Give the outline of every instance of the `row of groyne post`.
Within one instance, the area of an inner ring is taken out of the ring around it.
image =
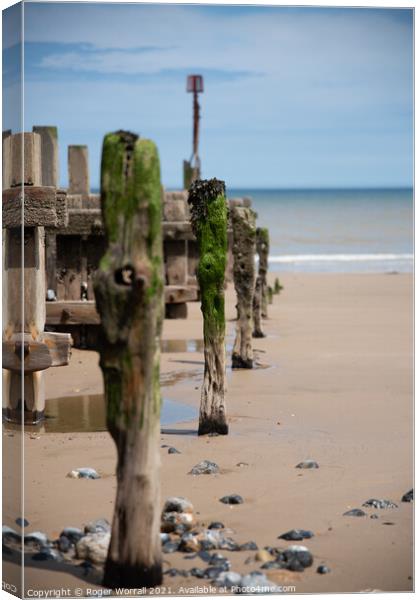
[[[71,184],[79,186],[76,193],[58,188],[58,166],[44,165],[44,160],[57,159],[57,138],[55,128],[38,128],[30,133],[4,136],[5,179],[3,189],[4,262],[7,298],[3,331],[3,362],[7,419],[35,423],[42,419],[45,402],[43,372],[49,368],[70,363],[71,326],[94,325],[98,328],[91,341],[99,352],[104,384],[108,430],[117,447],[117,494],[110,542],[103,583],[109,588],[155,586],[161,583],[159,436],[161,400],[159,377],[162,321],[169,305],[186,303],[185,289],[193,288],[202,305],[204,348],[204,373],[200,402],[198,434],[228,434],[225,338],[225,284],[232,276],[237,296],[237,325],[232,357],[232,368],[253,368],[252,337],[263,337],[262,318],[267,316],[267,287],[268,231],[256,228],[256,215],[249,200],[227,198],[223,180],[195,180],[188,191],[164,193],[161,185],[159,155],[155,143],[123,130],[105,136],[102,151],[100,196],[88,193],[88,174],[74,176]],[[87,169],[87,153],[74,146],[70,155],[80,169]],[[60,246],[64,242],[68,253],[61,263]],[[53,320],[48,323],[48,307],[53,306]],[[65,331],[47,332],[53,324]],[[256,250],[259,256],[257,271],[254,258]],[[24,212],[24,236],[20,234]],[[21,266],[25,267],[22,290]],[[60,301],[60,294],[71,296]],[[81,257],[75,266],[74,255]]]

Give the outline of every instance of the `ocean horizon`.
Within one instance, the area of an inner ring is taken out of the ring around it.
[[[359,187],[275,188],[227,187],[227,197],[251,197],[253,209],[258,213],[257,222],[259,226],[268,227],[270,232],[270,248],[269,263],[271,271],[280,272],[382,273],[396,272],[411,273],[414,266],[414,217],[413,186],[395,187]],[[165,186],[169,191],[180,188]]]

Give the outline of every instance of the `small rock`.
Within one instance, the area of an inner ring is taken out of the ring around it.
[[[170,541],[170,537],[168,533],[160,533],[160,539],[162,544],[166,543],[166,542]]]
[[[279,536],[278,535],[278,539],[283,539],[289,541],[300,541],[304,539],[309,539],[313,537],[314,535],[312,531],[300,529],[293,529]]]
[[[26,527],[30,524],[28,520],[20,517],[16,519],[15,522],[19,527]]]
[[[100,475],[97,473],[95,469],[91,468],[79,468],[69,472],[66,477],[72,478],[76,478],[76,479],[80,478],[87,479],[99,479]]]
[[[86,535],[77,542],[76,547],[77,558],[86,560],[96,564],[103,564],[106,559],[111,536],[110,532],[100,532],[96,533],[93,533]]]
[[[31,556],[32,560],[39,561],[44,561],[51,560],[57,562],[61,562],[62,558],[59,553],[49,548],[43,548],[40,552],[36,553]]]
[[[368,500],[361,506],[368,507],[372,507],[376,509],[381,509],[398,508],[398,505],[389,500],[383,499],[375,499],[373,498]]]
[[[198,555],[204,562],[209,563],[211,559],[211,555],[208,551],[204,550],[200,550],[198,553]]]
[[[165,553],[171,553],[175,552],[179,549],[180,541],[170,541],[165,543],[162,547],[162,551]]]
[[[33,532],[24,536],[24,546],[34,546],[40,548],[50,545],[50,542],[46,534],[41,532]]]
[[[63,536],[69,539],[71,543],[75,544],[76,543],[84,536],[84,534],[82,530],[78,528],[72,527],[67,527],[61,532],[60,537]]]
[[[241,504],[245,501],[243,499],[240,495],[234,494],[230,494],[220,498],[220,502],[221,502],[225,504],[235,504],[233,505]]]
[[[161,531],[165,533],[175,532],[176,533],[181,534],[188,530],[192,529],[196,522],[194,515],[190,513],[170,512],[166,512],[162,514],[161,521]]]
[[[254,550],[258,550],[258,548],[257,544],[253,541],[250,541],[240,545],[238,549],[241,551]]]
[[[414,491],[415,490],[411,489],[402,496],[401,501],[404,502],[413,502],[414,498]]]
[[[11,528],[7,526],[3,526],[2,529],[2,535],[3,543],[7,544],[8,543],[13,542],[20,543],[22,538],[22,536],[16,532],[16,531]]]
[[[259,572],[253,572],[249,574],[242,577],[241,583],[237,593],[254,594],[259,594],[274,593],[282,591],[276,584],[271,581],[263,574]]]
[[[72,545],[70,539],[65,536],[61,535],[58,541],[58,548],[61,552],[66,553],[70,550]]]
[[[238,586],[241,584],[242,576],[238,573],[231,571],[226,571],[221,573],[220,573],[218,577],[212,583],[220,587],[225,587],[230,588],[234,586]]]
[[[224,529],[225,527],[223,523],[219,522],[213,522],[208,525],[208,529]]]
[[[379,516],[375,513],[369,516],[371,517],[369,518],[374,519],[379,519]]]
[[[164,444],[160,446],[162,447],[160,448],[168,448],[170,447],[166,444]]]
[[[55,291],[52,289],[47,289],[46,298],[47,302],[56,301],[57,298],[56,297]]]
[[[183,497],[169,497],[166,501],[163,508],[163,513],[171,512],[186,513],[193,513],[194,509],[193,504],[187,499]]]
[[[264,549],[260,549],[256,554],[255,556],[255,560],[258,561],[265,562],[263,563],[268,562],[272,560],[272,556],[270,552],[268,550]]]
[[[383,522],[383,525],[387,525],[391,526],[396,524],[393,522]]]
[[[208,567],[204,572],[204,578],[209,579],[215,579],[225,570],[221,567]]]
[[[365,512],[363,510],[356,508],[345,512],[344,514],[343,512],[343,516],[362,517],[367,516]]]
[[[179,452],[175,447],[169,447],[168,450],[168,454],[181,454],[180,450]]]
[[[190,574],[192,577],[203,578],[204,578],[204,569],[200,569],[200,568],[195,567],[190,570]]]
[[[207,460],[203,460],[192,468],[189,474],[195,475],[208,474],[215,474],[221,472],[217,464],[213,462]]]
[[[295,468],[304,469],[317,469],[319,468],[319,464],[315,461],[311,459],[307,459],[297,464]]]
[[[285,567],[285,563],[283,563],[272,559],[262,564],[261,568],[263,569],[270,570],[275,569],[277,570]],[[303,567],[301,569],[303,572]]]
[[[200,549],[200,542],[197,536],[190,533],[186,533],[182,535],[179,547],[179,550],[182,552],[197,553]]]
[[[319,565],[317,569],[317,573],[322,574],[326,574],[331,572],[331,569],[328,567],[324,565]]]
[[[170,577],[174,577],[178,575],[179,573],[179,571],[175,568],[171,568],[167,570],[163,572],[163,574]]]
[[[107,533],[111,531],[111,526],[107,519],[101,518],[87,524],[84,529],[85,534],[96,533]]]
[[[240,462],[235,465],[238,467],[242,467],[249,466],[249,464],[245,462]]]
[[[290,566],[293,562],[297,560],[301,564],[303,568],[307,568],[311,566],[313,562],[313,557],[307,547],[298,545],[292,545],[286,549],[283,553],[283,555],[287,564],[287,568],[290,570],[297,570],[295,569],[291,569]]]

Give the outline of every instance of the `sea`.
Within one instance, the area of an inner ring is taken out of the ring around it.
[[[250,196],[254,210],[258,213],[257,222],[259,226],[268,227],[270,234],[269,266],[271,271],[292,272],[322,272],[363,273],[412,272],[414,260],[413,212],[413,188],[393,189],[330,189],[296,190],[272,189],[268,190],[250,189],[227,189],[228,198]]]

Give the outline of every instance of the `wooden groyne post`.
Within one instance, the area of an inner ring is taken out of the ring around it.
[[[69,183],[68,194],[79,194],[83,196],[89,196],[90,190],[89,170],[88,153],[88,147],[85,145],[68,145],[68,173]]]
[[[256,226],[256,216],[252,209],[242,206],[231,205],[230,216],[233,232],[233,255],[234,259],[233,272],[234,284],[237,297],[237,312],[236,333],[232,356],[232,368],[253,368],[252,335],[252,315],[255,273]]]
[[[160,341],[163,313],[163,277],[160,168],[157,150],[152,141],[140,139],[132,133],[121,131],[104,136],[101,170],[101,200],[107,247],[95,277],[94,288],[98,311],[101,319],[100,362],[104,380],[108,429],[116,444],[118,456],[117,469],[117,493],[108,556],[105,566],[103,584],[107,587],[139,588],[159,585],[162,580],[162,566],[160,532],[160,464],[159,449],[161,396],[159,383]]]
[[[214,179],[210,180],[196,180],[190,187],[188,200],[191,211],[191,223],[198,242],[200,256],[197,271],[197,277],[201,294],[201,308],[203,316],[204,350],[205,366],[201,397],[198,435],[213,433],[228,434],[225,398],[225,319],[224,280],[226,265],[227,243],[227,208],[224,182]]]
[[[264,319],[268,318],[268,287],[267,276],[268,268],[269,246],[269,232],[268,228],[257,228],[256,237],[256,248],[258,256],[258,274],[261,280],[261,314]]]
[[[41,166],[40,136],[36,132],[11,135],[3,147],[11,185],[3,191],[3,265],[4,271],[3,288],[4,292],[3,343],[4,395],[7,419],[17,423],[35,424],[44,418],[45,396],[43,371],[47,368],[69,364],[71,339],[69,334],[44,332],[46,315],[45,306],[46,287],[45,274],[45,228],[55,228],[64,224],[67,218],[65,193],[55,187],[42,185]],[[24,219],[22,232],[22,213]]]

